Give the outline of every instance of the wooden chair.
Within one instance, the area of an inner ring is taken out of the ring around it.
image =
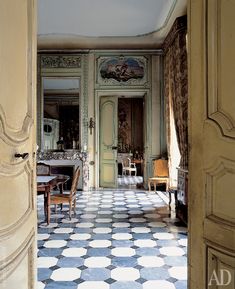
[[[47,219],[47,200],[48,192],[46,191],[50,191],[51,188],[48,186],[43,185],[39,185],[38,187],[37,185],[37,195],[44,195],[44,214]],[[39,162],[36,166],[36,174],[42,176],[49,176],[50,174],[50,165],[44,164],[46,163]]]
[[[131,162],[131,159],[129,158],[125,158],[127,159],[122,160],[122,175],[126,174],[127,170],[129,172],[129,176],[130,174],[131,176],[133,171],[135,174],[136,177],[137,171],[136,164]]]
[[[166,186],[166,191],[168,191],[169,181],[169,176],[168,161],[164,159],[157,159],[159,160],[154,160],[154,176],[149,178],[148,181],[148,186],[149,192],[151,189],[151,185],[155,186],[154,187],[154,191],[156,191],[156,188],[157,184],[165,184]]]
[[[64,193],[55,194],[51,195],[50,200],[50,204],[47,205],[49,206],[54,204],[55,205],[61,204],[61,205],[66,203],[69,204],[69,216],[71,220],[71,213],[73,208],[74,214],[76,214],[76,195],[79,178],[80,174],[80,170],[79,167],[78,167],[75,172],[73,177],[71,189],[69,193],[64,192]]]
[[[52,174],[51,171],[51,166],[46,164],[42,162],[38,162],[36,167],[37,175],[43,176],[56,175],[57,177],[57,179],[53,187],[53,188],[57,188],[58,191],[59,189],[62,194],[64,189],[63,186],[69,178],[69,176],[63,175]]]
[[[38,164],[37,162],[36,170],[36,174],[39,175],[45,176],[50,175],[50,165],[44,164],[46,163],[39,162]]]

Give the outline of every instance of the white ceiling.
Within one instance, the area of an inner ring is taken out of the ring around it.
[[[147,40],[154,37],[154,41],[157,42],[156,39],[164,39],[168,27],[172,25],[175,18],[185,14],[187,0],[38,0],[38,35],[39,45],[51,42],[58,43],[62,42],[65,44],[69,42],[74,44],[80,40],[88,44],[98,38],[107,41],[112,37],[112,42],[119,38],[123,38],[124,42],[136,36],[141,37]]]

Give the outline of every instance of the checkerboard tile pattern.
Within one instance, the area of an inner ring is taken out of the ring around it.
[[[69,221],[68,214],[68,209],[65,205],[62,211],[58,210],[56,215],[52,213],[50,226],[44,222],[43,209],[43,201],[39,195],[38,205],[38,289],[151,289],[187,289],[187,231],[185,227],[176,226],[177,219],[156,192],[115,190],[104,190],[102,191],[78,192],[77,201],[77,215]]]
[[[142,176],[138,176],[122,175],[124,176],[119,176],[118,179],[118,185],[120,186],[133,185],[142,184],[143,182],[143,178]]]

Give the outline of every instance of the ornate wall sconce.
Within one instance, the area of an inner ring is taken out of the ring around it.
[[[88,126],[90,130],[90,134],[92,134],[92,129],[95,128],[95,122],[92,117],[90,117]]]

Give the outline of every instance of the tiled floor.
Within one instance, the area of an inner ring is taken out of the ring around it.
[[[38,215],[39,219],[38,238],[38,289],[163,289],[187,289],[187,237],[186,228],[178,227],[173,223],[178,220],[170,215],[168,207],[156,192],[114,190],[106,191],[78,192],[77,216],[70,221],[68,217],[66,205],[63,212],[59,211],[51,217],[51,223],[48,227],[43,221],[42,200],[39,200],[39,206]]]
[[[143,177],[141,176],[136,176],[124,175],[122,176],[118,176],[118,186],[122,187],[124,186],[133,185],[142,184],[143,182]]]

